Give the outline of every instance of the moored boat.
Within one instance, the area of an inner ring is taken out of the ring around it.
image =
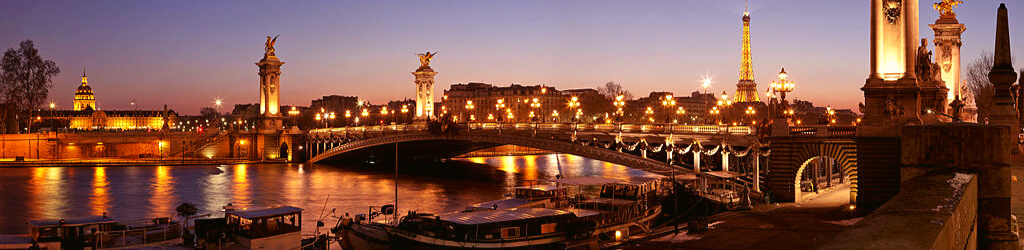
[[[176,245],[182,242],[181,234],[182,230],[180,223],[172,221],[168,218],[157,218],[149,220],[131,221],[118,221],[105,214],[101,216],[94,216],[52,219],[30,220],[28,223],[31,228],[30,236],[6,236],[0,237],[0,249],[26,249],[19,247],[29,243],[31,248],[46,249],[122,249]]]
[[[361,218],[344,218],[338,227],[334,229],[335,233],[343,236],[341,246],[346,249],[538,249],[597,249],[597,241],[591,236],[595,226],[591,220],[582,220],[573,213],[563,210],[540,208],[513,208],[507,209],[437,214],[411,213],[399,219],[397,225],[388,221],[370,222]]]

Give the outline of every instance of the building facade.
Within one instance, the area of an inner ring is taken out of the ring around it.
[[[568,100],[561,92],[553,88],[540,85],[528,86],[513,84],[507,87],[498,87],[490,84],[472,82],[464,84],[454,84],[449,89],[444,91],[440,108],[435,111],[441,116],[450,116],[458,121],[526,122],[543,122],[558,121],[569,117]]]
[[[83,73],[82,82],[75,92],[73,102],[73,110],[59,110],[53,109],[42,111],[36,119],[41,125],[53,128],[65,128],[79,130],[148,130],[173,129],[178,119],[177,112],[169,110],[165,106],[163,110],[99,110],[96,104],[96,100],[92,89],[88,84],[87,76]]]

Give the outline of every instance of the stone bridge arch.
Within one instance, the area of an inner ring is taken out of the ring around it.
[[[858,183],[857,176],[857,150],[856,143],[853,139],[825,138],[804,138],[798,137],[780,138],[772,138],[772,152],[769,158],[768,186],[775,200],[782,202],[800,202],[799,186],[801,173],[807,162],[817,157],[834,158],[837,164],[849,179],[851,203],[855,203]]]
[[[631,154],[592,146],[586,146],[576,143],[555,139],[512,135],[482,134],[478,135],[470,134],[466,135],[440,136],[424,133],[407,133],[403,134],[386,135],[360,139],[340,139],[347,142],[339,143],[338,138],[312,138],[311,143],[327,143],[331,146],[319,146],[326,149],[315,153],[309,162],[314,163],[347,153],[362,149],[397,143],[444,140],[449,141],[459,141],[485,143],[500,145],[516,145],[575,155],[627,166],[633,168],[656,173],[667,173],[671,169],[663,162]],[[689,170],[677,167],[677,171],[689,172]],[[314,145],[310,147],[318,147]]]

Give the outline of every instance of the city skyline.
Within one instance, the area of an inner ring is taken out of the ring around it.
[[[282,105],[305,105],[323,95],[350,95],[375,103],[416,97],[412,73],[417,64],[415,52],[440,51],[433,64],[438,73],[434,91],[440,92],[455,83],[482,82],[504,86],[514,83],[526,85],[542,84],[561,89],[592,88],[611,80],[622,84],[638,98],[652,91],[671,91],[681,96],[700,89],[700,78],[707,74],[715,80],[709,92],[734,94],[739,72],[743,1],[720,2],[566,3],[524,2],[473,2],[449,1],[429,4],[416,2],[288,4],[196,4],[121,2],[90,3],[70,2],[0,2],[0,28],[5,34],[0,40],[0,49],[12,48],[25,39],[33,40],[44,58],[55,61],[63,70],[55,79],[48,98],[63,108],[70,108],[72,94],[80,82],[80,68],[88,70],[100,109],[128,109],[133,99],[140,107],[155,108],[166,104],[184,114],[194,114],[221,98],[227,104],[258,103],[259,95],[252,89],[259,84],[254,64],[261,56],[264,36],[282,34],[277,47],[282,62]],[[798,84],[790,98],[809,100],[818,105],[854,109],[863,99],[860,89],[867,75],[867,10],[861,2],[779,2],[755,1],[750,3],[754,76],[761,94],[782,66]],[[967,1],[958,8],[959,20],[966,25],[962,63],[969,64],[983,50],[992,50],[996,1]],[[921,38],[928,38],[931,50],[932,31],[926,26],[939,16],[926,1],[921,3]],[[1019,48],[1022,33],[1011,25],[1012,46]],[[1011,15],[1010,23],[1022,23],[1021,15]],[[807,14],[795,19],[794,11]],[[828,18],[828,23],[812,21]]]

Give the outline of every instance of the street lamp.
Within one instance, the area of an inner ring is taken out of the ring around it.
[[[495,112],[499,112],[506,107],[506,104],[504,103],[504,99],[497,99],[495,105]],[[502,125],[502,118],[500,114],[498,117],[498,126],[499,134],[501,133]]]
[[[744,111],[748,118],[753,124],[754,118],[753,116],[756,114],[756,110],[752,107],[754,106],[748,106],[746,110]]]
[[[773,112],[777,114],[781,113],[785,116],[788,110],[788,104],[786,100],[786,93],[794,90],[795,86],[795,82],[788,79],[788,74],[783,67],[778,76],[778,80],[773,81],[770,86],[770,91],[777,93],[779,93],[779,101],[778,105]]]
[[[702,86],[704,89],[704,93],[703,97],[704,101],[703,104],[703,108],[706,112],[708,109],[709,104],[708,101],[707,89],[711,86],[712,81],[710,77],[706,76],[700,81],[702,82]]]
[[[617,109],[616,113],[618,125],[618,135],[621,139],[622,129],[622,121],[624,113],[623,111],[623,107],[625,104],[624,95],[620,94],[615,97],[613,104]]]
[[[728,120],[729,112],[729,108],[732,104],[732,100],[729,100],[727,94],[724,90],[721,96],[721,100],[718,101],[718,104],[722,107],[725,112],[726,113],[722,116],[723,118],[722,120],[728,125],[729,121]]]
[[[409,110],[407,104],[403,104],[401,110],[402,115],[403,119],[403,121],[406,121],[407,119],[407,114]]]
[[[345,110],[345,113],[344,116],[347,123],[351,117],[351,110]],[[346,126],[352,125],[350,124],[346,124]]]
[[[466,102],[465,109],[469,111],[467,112],[470,113],[470,118],[472,119],[467,119],[467,123],[468,122],[471,120],[475,120],[475,114],[473,114],[473,110],[475,109],[475,105],[474,105],[472,100],[467,100]]]
[[[364,121],[367,120],[370,114],[368,109],[366,108],[364,108],[361,113],[362,118]],[[360,122],[359,121],[358,117],[356,120],[356,123]]]

